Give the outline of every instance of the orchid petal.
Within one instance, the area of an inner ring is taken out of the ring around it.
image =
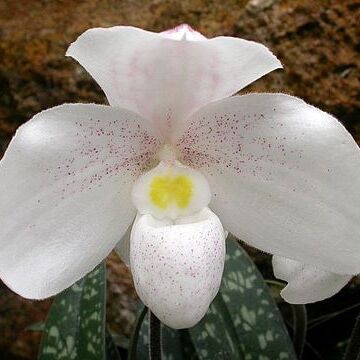
[[[212,192],[212,202],[210,206],[219,216],[225,228],[238,237],[261,250],[308,264],[315,264],[324,270],[344,274],[355,274],[360,272],[360,223],[359,219],[360,193],[353,190],[360,187],[360,149],[340,122],[331,116],[297,98],[281,94],[253,94],[225,99],[208,105],[190,118],[182,135],[176,141],[184,163],[195,168],[200,168],[208,178]]]
[[[323,300],[332,296],[341,290],[350,280],[352,276],[350,275],[345,275],[324,271],[314,266],[304,264],[290,259],[274,256],[273,259],[273,263],[274,275],[278,278],[287,282],[289,282],[281,292],[281,295],[287,302],[295,304],[305,304]]]
[[[103,89],[110,104],[133,110],[152,122],[167,136],[174,123],[186,119],[188,115],[207,103],[233,94],[250,83],[281,66],[277,58],[263,45],[250,41],[229,37],[218,37],[211,39],[202,38],[200,34],[185,26],[159,34],[146,31],[134,27],[119,26],[106,29],[102,28],[91,29],[82,34],[68,49],[67,54],[77,60],[93,77]]]
[[[130,262],[136,290],[140,298],[163,323],[175,329],[192,327],[204,316],[211,302],[219,291],[225,258],[225,240],[224,231],[220,222],[216,215],[206,208],[192,216],[181,218],[175,224],[165,220],[157,220],[150,215],[140,215],[136,220],[133,227],[130,242]]]
[[[159,141],[139,116],[129,111],[97,105],[79,105],[61,105],[38,114],[18,130],[0,164],[0,278],[12,289],[24,297],[38,299],[47,297],[62,291],[91,270],[107,256],[130,224],[136,212],[131,203],[131,188],[141,169],[149,163]]]
[[[127,267],[130,267],[130,238],[132,226],[133,225],[129,226],[122,238],[116,245],[114,250],[123,262]]]

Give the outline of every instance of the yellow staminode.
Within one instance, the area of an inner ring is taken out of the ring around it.
[[[178,208],[185,209],[189,204],[191,200],[193,193],[193,184],[191,180],[188,176],[184,175],[166,175],[162,176],[155,176],[150,184],[150,197],[153,204],[162,209],[166,209],[170,205],[175,203]]]

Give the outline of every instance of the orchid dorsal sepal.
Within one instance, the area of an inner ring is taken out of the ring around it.
[[[141,175],[136,181],[133,187],[132,194],[132,199],[135,206],[140,214],[150,214],[158,219],[169,219],[174,220],[180,217],[189,216],[198,212],[209,205],[211,194],[209,185],[205,177],[198,171],[182,164],[176,160],[163,160],[155,168]]]

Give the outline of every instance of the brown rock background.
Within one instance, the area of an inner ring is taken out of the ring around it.
[[[99,87],[81,67],[72,60],[64,56],[67,47],[77,36],[90,27],[107,27],[120,24],[136,26],[155,31],[161,31],[185,22],[209,37],[220,35],[231,35],[261,42],[267,45],[284,64],[284,71],[276,71],[249,87],[244,91],[281,91],[298,96],[326,111],[333,113],[342,121],[356,139],[360,143],[360,66],[359,62],[360,40],[360,1],[354,0],[193,0],[178,1],[146,0],[92,0],[88,1],[70,0],[46,1],[0,0],[0,153],[5,149],[15,130],[19,125],[41,110],[65,102],[93,102],[102,103],[106,101]],[[39,335],[24,330],[27,325],[43,319],[50,302],[32,302],[21,299],[13,294],[3,284],[0,288],[0,353],[5,355],[4,359],[34,359],[36,354]],[[108,312],[112,329],[122,335],[129,336],[134,318],[135,297],[129,273],[114,255],[108,262],[109,297]]]

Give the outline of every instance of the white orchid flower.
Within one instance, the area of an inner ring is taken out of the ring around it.
[[[295,290],[287,297],[292,301],[308,301],[310,296],[303,296],[300,287],[306,285],[305,291],[327,296],[338,290],[352,275],[360,272],[360,232],[359,205],[360,153],[355,141],[336,119],[297,98],[282,94],[256,94],[228,97],[258,78],[282,65],[266,47],[253,42],[231,37],[206,38],[186,25],[158,34],[131,27],[121,27],[91,29],[80,36],[70,47],[67,54],[82,64],[104,90],[110,106],[90,104],[65,104],[39,113],[17,131],[1,162],[0,173],[0,278],[14,291],[27,298],[42,299],[60,292],[92,270],[115,247],[126,250],[126,243],[117,244],[132,224],[130,243],[130,265],[138,295],[162,322],[174,328],[191,327],[202,318],[219,288],[225,257],[225,229],[255,247],[294,262],[307,264],[305,277],[295,275],[303,269],[282,266],[277,275],[287,280]],[[311,273],[319,274],[319,281],[311,281]]]

